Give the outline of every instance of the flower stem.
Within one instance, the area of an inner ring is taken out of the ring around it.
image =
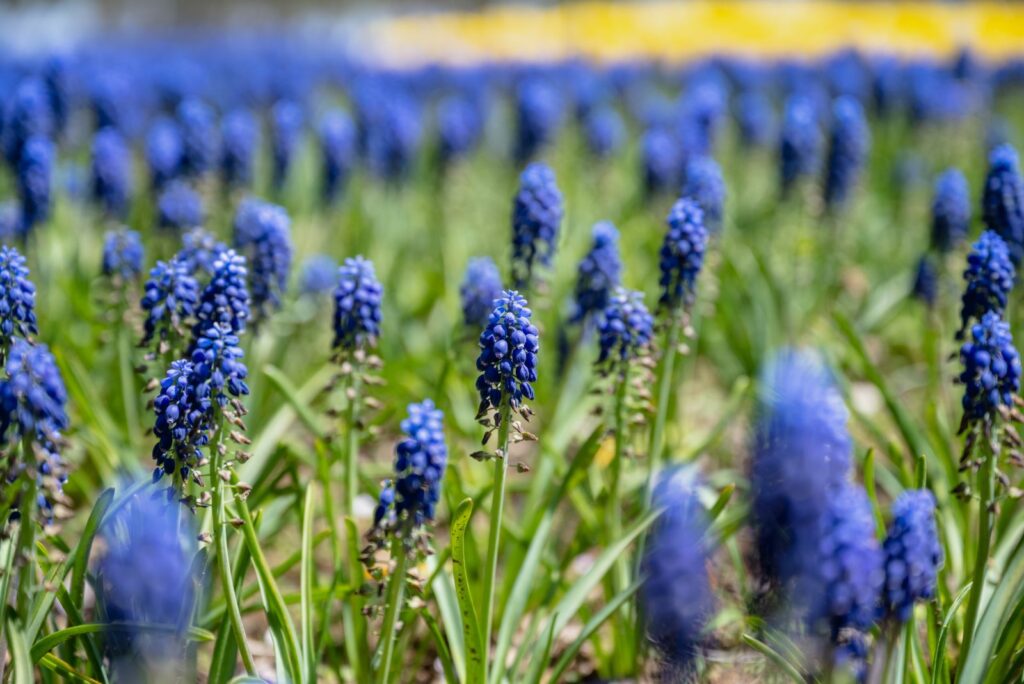
[[[391,552],[392,556],[395,560],[395,568],[389,580],[388,586],[387,603],[383,625],[381,640],[383,651],[380,669],[379,684],[385,684],[389,681],[395,643],[395,632],[399,616],[404,600],[408,555],[405,545],[399,535],[392,541]]]
[[[626,413],[626,404],[629,376],[629,367],[625,364],[618,379],[614,402],[614,452],[611,464],[608,500],[606,506],[607,546],[613,545],[622,535],[622,522],[621,481],[628,435]],[[624,646],[613,650],[613,676],[625,675],[630,665],[631,655],[626,647],[630,642],[631,629],[627,619],[615,618],[614,628],[617,635],[616,641]],[[629,583],[629,572],[626,552],[616,558],[612,575],[612,597],[625,589]],[[618,616],[625,616],[628,609],[624,607],[618,611]]]
[[[221,462],[220,449],[223,433],[223,426],[219,426],[210,449],[211,456],[210,479],[213,488],[212,499],[213,532],[216,539],[216,552],[222,586],[225,597],[225,603],[235,641],[247,674],[256,676],[256,666],[248,644],[236,592],[227,538],[227,531],[223,517],[223,484],[219,474]]]
[[[21,503],[19,507],[19,534],[15,554],[21,557],[23,564],[20,569],[17,596],[17,605],[19,614],[26,615],[30,599],[33,595],[34,573],[35,513],[37,493],[36,472],[36,461],[31,437],[25,436],[22,440],[22,461],[24,466]]]
[[[484,597],[482,625],[484,631],[483,648],[489,653],[500,536],[501,532],[504,503],[504,492],[508,465],[509,437],[511,417],[511,407],[508,397],[504,397],[499,411],[500,421],[498,429],[498,452],[495,459],[494,470],[494,481],[492,495],[491,516],[486,565],[484,571]],[[482,668],[483,682],[487,681],[487,667]]]
[[[978,543],[972,577],[972,585],[968,601],[968,607],[964,625],[964,634],[960,654],[961,661],[965,660],[969,652],[977,619],[987,568],[992,524],[993,486],[993,476],[996,454],[987,431],[980,443],[981,447],[984,451],[982,466],[978,476],[978,482],[980,499],[978,537]]]
[[[673,315],[670,319],[665,339],[662,362],[660,366],[657,381],[657,400],[655,417],[648,446],[648,474],[645,493],[644,510],[649,509],[652,501],[655,476],[659,470],[663,449],[664,434],[672,385],[675,358],[677,353],[676,348],[678,344],[680,322],[677,315]]]
[[[344,452],[345,478],[345,495],[343,512],[347,516],[353,516],[355,498],[358,494],[358,454],[360,445],[359,414],[359,406],[361,398],[361,367],[353,362],[347,393],[348,404],[346,418],[348,431],[346,448]]]

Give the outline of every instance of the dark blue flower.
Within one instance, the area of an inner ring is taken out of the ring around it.
[[[0,347],[6,348],[10,346],[15,336],[26,338],[30,335],[37,334],[35,308],[35,286],[29,279],[29,270],[26,265],[26,259],[14,247],[2,246],[0,250],[0,336]]]
[[[944,253],[951,251],[965,239],[970,225],[970,201],[967,180],[959,170],[951,168],[940,175],[935,185],[932,207],[931,245],[937,250]]]
[[[71,107],[71,70],[69,66],[69,61],[64,55],[54,54],[47,58],[42,70],[43,83],[52,115],[53,135],[59,138],[64,132]]]
[[[216,125],[214,111],[201,100],[191,98],[183,101],[177,108],[177,118],[181,133],[183,145],[182,172],[188,177],[201,177],[211,170],[217,157]]]
[[[517,288],[524,288],[530,285],[535,264],[549,265],[555,248],[564,211],[562,194],[556,183],[555,175],[551,168],[542,163],[534,163],[525,168],[520,177],[520,186],[514,200],[512,216],[513,239],[512,250],[512,266],[513,280]]]
[[[979,320],[987,311],[994,311],[1001,316],[1006,307],[1009,294],[1013,288],[1015,275],[1008,248],[1004,240],[992,230],[986,230],[975,243],[967,257],[967,267],[963,273],[966,284],[962,299],[960,337],[972,320]]]
[[[911,616],[915,601],[932,599],[936,594],[938,570],[943,561],[943,553],[935,522],[935,499],[932,493],[925,489],[906,491],[899,496],[891,508],[893,518],[883,545],[885,557],[885,577],[884,604],[886,614],[903,623]]]
[[[752,515],[760,570],[771,585],[782,587],[799,576],[817,549],[817,530],[835,490],[844,483],[851,464],[852,441],[847,431],[847,412],[830,372],[819,357],[812,352],[788,349],[779,353],[762,374],[751,462]]]
[[[191,358],[194,373],[193,380],[197,386],[197,396],[201,398],[211,398],[220,406],[226,405],[230,397],[237,398],[249,394],[249,389],[245,381],[248,373],[243,360],[243,352],[239,346],[239,338],[233,333],[228,325],[223,323],[216,323],[205,328],[196,342]]]
[[[198,341],[207,329],[217,323],[226,324],[232,333],[239,334],[243,333],[250,316],[250,299],[247,287],[247,270],[245,257],[232,250],[226,250],[218,255],[213,264],[213,273],[210,281],[202,291],[196,313],[197,322],[193,329],[193,342]]]
[[[681,152],[679,144],[668,131],[660,127],[656,127],[647,130],[644,134],[641,141],[641,151],[644,191],[649,196],[659,194],[676,185],[680,166]]]
[[[912,295],[930,307],[934,306],[938,295],[939,277],[933,260],[926,254],[921,256],[918,261],[912,286]]]
[[[113,217],[123,219],[127,214],[132,182],[131,152],[123,136],[115,129],[107,127],[97,132],[94,138],[92,148],[91,179],[91,194],[94,201],[108,214]]]
[[[628,361],[638,357],[650,345],[653,335],[653,318],[644,303],[643,293],[618,287],[614,292],[608,302],[598,323],[598,329],[600,346],[599,365],[609,361]]]
[[[279,100],[273,107],[271,111],[271,135],[273,164],[272,169],[272,184],[275,189],[279,190],[284,187],[291,166],[295,151],[301,138],[304,121],[302,109],[296,102],[289,100]]]
[[[141,345],[146,345],[155,338],[162,342],[172,336],[181,337],[184,333],[184,328],[193,317],[198,303],[199,286],[190,266],[178,256],[167,262],[160,261],[151,269],[149,278],[145,284],[140,306],[146,313],[146,317]]]
[[[300,273],[300,292],[305,295],[316,295],[329,292],[337,285],[338,264],[332,257],[321,254],[309,256],[303,264]]]
[[[467,327],[483,327],[486,323],[491,312],[495,301],[501,296],[503,289],[500,272],[493,260],[489,257],[476,257],[469,260],[463,280],[460,286],[460,296],[464,322]]]
[[[422,125],[419,104],[398,88],[381,91],[372,91],[367,95],[357,99],[361,147],[361,151],[371,172],[378,177],[391,182],[401,181],[411,173],[419,148],[422,132]]]
[[[214,270],[214,264],[219,255],[228,248],[211,233],[202,227],[196,227],[182,234],[182,246],[177,255],[177,259],[186,265],[188,272],[193,275],[201,273],[211,277]]]
[[[989,168],[985,183],[982,201],[984,223],[987,228],[999,234],[1006,242],[1015,265],[1019,265],[1024,254],[1024,181],[1020,172],[1017,152],[1011,145],[1002,145],[992,151],[989,158]]]
[[[721,170],[718,164],[713,158],[705,156],[694,156],[687,162],[682,196],[690,198],[696,202],[703,212],[705,226],[711,234],[717,234],[721,230],[724,213],[724,208],[726,189]]]
[[[477,105],[469,97],[454,96],[444,99],[439,105],[437,112],[439,140],[439,151],[442,163],[447,165],[465,156],[474,149],[479,142],[483,129],[483,117]]]
[[[250,288],[255,320],[265,318],[280,305],[282,296],[286,290],[292,262],[291,221],[283,207],[259,200],[250,198],[240,204],[234,222],[234,246],[241,253],[247,256],[250,266]]]
[[[158,223],[160,227],[182,230],[201,226],[204,221],[204,213],[202,200],[199,194],[183,181],[175,181],[168,184],[159,197],[157,203]]]
[[[516,90],[516,120],[515,143],[513,152],[515,162],[519,165],[527,163],[544,147],[552,143],[561,123],[563,111],[563,102],[557,90],[547,81],[537,78],[531,78],[522,82]]]
[[[55,153],[54,146],[48,138],[34,135],[26,141],[22,149],[17,168],[17,183],[18,195],[21,203],[22,235],[28,234],[32,228],[48,219],[50,211],[51,197],[51,179]]]
[[[223,118],[221,128],[221,150],[220,165],[223,181],[229,187],[233,188],[249,186],[253,181],[255,153],[257,149],[259,134],[257,122],[248,110],[238,109],[228,112]]]
[[[681,469],[662,475],[654,493],[654,505],[663,511],[651,533],[642,563],[643,584],[639,596],[648,638],[671,671],[669,679],[691,671],[706,629],[715,611],[716,602],[712,591],[707,567],[712,548],[706,514],[698,499],[696,475],[691,470]]]
[[[817,115],[813,100],[806,94],[798,93],[791,96],[786,102],[780,134],[780,146],[779,151],[781,188],[784,195],[789,193],[799,180],[815,173],[820,163],[821,147],[821,137]]]
[[[144,255],[144,251],[140,235],[136,231],[125,229],[110,231],[105,235],[102,260],[102,272],[105,277],[117,277],[125,281],[135,280],[142,271]]]
[[[592,232],[592,244],[590,250],[581,261],[578,267],[575,288],[575,311],[572,318],[573,323],[583,321],[601,312],[608,303],[612,292],[620,283],[622,265],[619,250],[619,233],[611,222],[603,221],[594,225]]]
[[[0,202],[0,243],[4,243],[13,242],[21,236],[21,227],[22,223],[20,206],[16,200],[8,200],[10,201]]]
[[[443,429],[443,412],[436,407],[433,401],[427,399],[421,403],[408,405],[408,417],[402,421],[401,428],[406,436],[397,446],[394,464],[395,479],[386,485],[374,514],[374,526],[395,530],[400,534],[410,534],[413,528],[434,520],[448,456]]]
[[[626,137],[626,128],[621,116],[615,109],[609,106],[603,106],[588,113],[583,122],[584,135],[588,149],[592,155],[598,158],[606,158],[618,150],[622,145]]]
[[[703,223],[703,212],[695,202],[687,197],[677,201],[670,210],[667,220],[668,228],[659,255],[661,296],[659,302],[660,306],[674,310],[681,306],[686,307],[690,306],[695,295],[696,281],[702,267],[708,235]]]
[[[775,114],[770,99],[762,92],[758,90],[752,90],[742,94],[737,101],[736,117],[741,139],[744,145],[748,147],[766,147],[771,140],[775,130]]]
[[[334,201],[344,189],[355,165],[356,144],[355,129],[349,117],[340,111],[332,111],[325,115],[320,124],[319,137],[322,165],[322,195],[324,202],[329,203]]]
[[[157,440],[151,455],[157,464],[153,476],[155,482],[165,475],[174,476],[177,472],[186,483],[190,473],[204,458],[202,449],[208,444],[212,426],[212,399],[209,395],[201,396],[199,383],[194,365],[190,361],[178,360],[172,363],[160,385],[160,390],[153,403],[155,418],[153,433]]]
[[[533,384],[537,379],[536,367],[539,348],[538,330],[530,321],[532,313],[527,306],[527,300],[514,290],[506,290],[495,302],[486,326],[479,338],[480,353],[476,365],[480,374],[475,385],[481,397],[481,414],[490,409],[498,410],[504,398],[514,410],[524,398],[530,400],[534,398]]]
[[[963,344],[960,351],[960,360],[964,368],[958,379],[965,387],[962,402],[964,412],[964,425],[980,421],[990,421],[1001,406],[1009,407],[1013,405],[1013,397],[1019,390],[1021,370],[1020,358],[1014,346],[1009,326],[996,311],[988,311],[971,327],[971,339]]]
[[[828,207],[835,207],[844,204],[856,184],[866,162],[870,138],[869,128],[862,107],[858,101],[848,96],[843,96],[836,99],[832,112],[833,116],[828,148],[824,189],[825,202]]]
[[[183,144],[180,130],[175,121],[163,115],[152,124],[147,135],[145,147],[145,153],[150,175],[151,187],[155,190],[159,190],[178,176],[181,170],[183,154]]]
[[[376,277],[372,262],[361,256],[346,259],[338,272],[338,281],[334,293],[335,305],[333,323],[335,333],[332,346],[339,351],[353,351],[357,349],[374,346],[379,335],[382,318],[382,287]]]
[[[17,171],[24,147],[31,138],[39,137],[48,138],[53,132],[53,123],[52,112],[44,84],[37,78],[27,78],[19,83],[6,104],[3,122],[0,128],[4,156],[12,169]]]

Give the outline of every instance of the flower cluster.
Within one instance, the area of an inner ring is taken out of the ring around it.
[[[437,113],[440,142],[439,149],[442,164],[447,165],[468,154],[478,143],[483,129],[482,114],[472,100],[463,96],[454,96],[446,99],[439,104]]]
[[[110,216],[123,219],[127,213],[132,181],[131,156],[130,150],[123,136],[114,128],[104,128],[95,135],[92,148],[91,189],[93,200]]]
[[[249,394],[249,389],[245,381],[248,374],[247,369],[242,359],[243,353],[239,345],[239,339],[225,323],[217,323],[206,328],[197,340],[191,357],[194,373],[194,380],[199,388],[198,395],[202,398],[211,398],[220,406],[226,405],[230,397],[236,398]]]
[[[931,241],[932,247],[942,253],[950,252],[966,238],[970,224],[970,202],[968,184],[963,174],[958,169],[948,169],[936,180],[931,210],[932,214]]]
[[[210,438],[212,399],[208,396],[200,396],[195,368],[190,361],[178,360],[172,363],[160,385],[159,392],[153,403],[155,418],[153,433],[157,440],[152,455],[157,464],[153,476],[154,483],[165,475],[173,477],[179,476],[184,482],[204,459],[202,448],[208,444]]]
[[[643,583],[639,596],[648,637],[674,675],[685,682],[685,675],[693,666],[705,629],[714,613],[715,604],[707,569],[711,547],[704,510],[697,497],[696,477],[691,471],[682,469],[663,475],[655,490],[654,505],[664,511],[651,533],[642,564]]]
[[[222,120],[221,129],[221,145],[220,168],[222,177],[226,185],[233,188],[248,186],[252,182],[254,170],[254,160],[259,134],[257,123],[251,113],[241,108],[227,113]]]
[[[783,195],[788,194],[800,179],[814,173],[819,165],[821,150],[821,137],[814,103],[805,93],[795,93],[786,101],[780,133],[780,143],[779,152],[781,187]]]
[[[527,79],[516,89],[516,125],[514,149],[514,158],[517,164],[521,165],[531,160],[540,150],[551,142],[561,123],[563,108],[563,104],[558,92],[546,81],[538,79]]]
[[[746,147],[766,147],[770,141],[776,124],[771,101],[761,90],[753,90],[744,93],[738,98],[736,116],[742,142]]]
[[[702,267],[708,235],[703,222],[703,213],[697,203],[687,197],[677,201],[670,210],[667,221],[668,229],[659,253],[659,257],[661,296],[659,302],[662,307],[675,310],[681,306],[687,307],[691,304],[695,293],[696,281]]]
[[[354,127],[347,115],[340,111],[332,111],[325,115],[320,124],[319,133],[319,141],[322,160],[322,172],[323,184],[321,194],[325,203],[333,202],[343,190],[351,173],[355,162],[356,144]]]
[[[600,159],[606,158],[619,149],[622,145],[626,137],[626,128],[622,118],[616,110],[611,107],[600,107],[587,115],[583,123],[583,131],[588,150],[594,156]]]
[[[159,118],[151,125],[147,135],[145,147],[145,154],[150,175],[150,181],[152,189],[158,191],[178,176],[181,170],[183,153],[184,155],[182,136],[179,128],[173,119],[165,116]]]
[[[126,229],[122,229],[115,231],[111,231],[106,234],[103,247],[102,266],[102,272],[105,277],[118,278],[125,282],[135,280],[142,271],[144,252],[141,238],[138,232]]]
[[[641,140],[641,150],[644,192],[649,197],[660,193],[673,186],[678,176],[680,157],[677,144],[672,135],[661,127],[655,127],[646,131]]]
[[[46,221],[49,217],[51,200],[51,178],[55,157],[54,145],[48,138],[41,136],[32,136],[23,145],[17,166],[17,188],[21,206],[21,222],[20,231],[22,235],[28,234],[32,228]]]
[[[590,250],[581,261],[578,267],[575,288],[575,311],[572,318],[572,322],[582,322],[601,312],[608,303],[613,289],[619,285],[622,267],[619,251],[619,233],[611,222],[603,221],[594,225],[592,232],[592,245]]]
[[[338,272],[338,279],[334,294],[335,305],[333,318],[334,338],[332,345],[338,351],[347,352],[374,346],[379,335],[382,318],[382,287],[376,277],[372,262],[361,256],[346,259]]]
[[[724,212],[724,206],[726,190],[721,170],[718,164],[713,158],[705,156],[697,156],[690,158],[687,164],[682,196],[692,198],[703,212],[705,226],[710,233],[715,234],[720,233]]]
[[[833,117],[828,149],[824,190],[824,196],[827,207],[834,207],[844,204],[856,183],[865,163],[868,151],[870,133],[861,103],[848,95],[836,99],[833,109]]]
[[[14,247],[2,246],[0,250],[0,337],[0,348],[8,348],[15,336],[26,338],[37,333],[35,310],[35,286],[29,279],[29,270],[26,265],[26,259]]]
[[[189,177],[202,177],[212,168],[216,158],[216,129],[214,113],[210,107],[198,99],[191,98],[185,100],[178,106],[177,117],[181,132],[183,145],[182,162],[182,172]]]
[[[650,345],[653,335],[653,318],[643,301],[643,292],[630,291],[620,287],[616,289],[605,307],[598,325],[600,352],[598,363],[603,364],[609,361],[625,362],[638,357]]]
[[[469,260],[463,280],[460,286],[460,296],[465,326],[473,327],[483,327],[486,323],[493,307],[494,301],[500,297],[503,289],[500,272],[497,266],[490,257],[477,257]]]
[[[533,385],[537,378],[536,367],[539,348],[538,330],[530,321],[532,313],[525,298],[513,290],[506,290],[495,302],[486,326],[479,338],[480,352],[476,364],[479,375],[476,384],[481,400],[480,414],[484,414],[490,409],[499,410],[504,399],[515,410],[524,398],[532,400],[534,396]]]
[[[143,337],[139,345],[146,346],[155,338],[162,344],[168,341],[171,337],[180,338],[185,334],[184,327],[194,315],[198,304],[199,286],[189,265],[178,256],[167,262],[160,261],[151,269],[149,277],[144,286],[144,292],[141,302],[141,307],[146,313]]]
[[[32,137],[49,137],[53,131],[52,111],[49,104],[44,84],[38,78],[26,78],[17,85],[5,104],[5,114],[0,131],[4,156],[11,167],[16,169],[20,162],[24,147]]]
[[[395,479],[384,487],[374,514],[374,526],[395,531],[404,536],[410,534],[414,528],[434,519],[446,466],[448,453],[443,431],[443,412],[436,407],[433,401],[427,399],[421,403],[408,405],[408,417],[402,421],[401,428],[406,436],[397,446],[394,465]]]
[[[1021,175],[1017,151],[1011,145],[1000,145],[990,153],[989,168],[985,183],[982,200],[983,220],[988,229],[997,233],[1007,242],[1014,264],[1019,264],[1024,256],[1024,179]]]
[[[183,230],[200,226],[204,223],[204,213],[201,196],[184,181],[176,181],[168,184],[159,196],[157,203],[158,223],[161,227]]]
[[[918,261],[912,285],[912,295],[930,307],[934,306],[938,295],[939,283],[939,277],[932,259],[927,255],[922,255]]]
[[[512,250],[512,263],[513,281],[517,288],[525,288],[530,285],[535,263],[549,264],[554,251],[564,211],[562,195],[556,184],[554,172],[545,164],[535,163],[528,166],[520,176],[520,186],[514,200],[512,216],[513,239]]]
[[[892,510],[893,518],[883,545],[885,560],[884,608],[887,615],[900,622],[904,622],[911,616],[915,601],[932,599],[936,591],[938,570],[943,560],[942,547],[938,537],[935,520],[935,498],[928,489],[906,491],[894,502]]]
[[[214,271],[214,264],[218,256],[228,248],[212,234],[204,228],[196,227],[184,233],[182,237],[182,248],[178,253],[177,258],[187,266],[189,273],[196,274],[201,272],[211,276]]]
[[[254,318],[258,321],[268,316],[272,310],[280,306],[281,298],[285,291],[291,268],[292,254],[290,218],[283,207],[254,199],[247,199],[239,206],[234,223],[234,247],[249,258],[250,267],[250,283]]]
[[[400,181],[410,173],[420,145],[422,132],[421,114],[417,103],[400,91],[377,93],[368,106],[360,110],[360,131],[364,137],[361,148],[369,168],[376,176],[392,182]]]
[[[296,102],[289,100],[280,100],[273,107],[271,111],[271,137],[273,157],[272,178],[273,187],[279,191],[283,188],[288,176],[294,154],[301,136],[304,119],[302,109]]]
[[[992,311],[1001,316],[1006,307],[1009,294],[1014,284],[1015,273],[1007,244],[999,235],[992,231],[985,231],[973,246],[967,258],[967,267],[964,272],[966,286],[962,296],[961,317],[961,329],[957,336],[961,336],[972,320],[980,320],[986,312]]]
[[[976,422],[990,420],[1001,406],[1012,407],[1014,395],[1020,390],[1021,362],[1017,351],[1014,346],[1009,326],[995,311],[989,311],[971,328],[971,339],[963,344],[960,351],[960,360],[964,368],[958,379],[965,387],[962,403],[964,411],[964,425]]]
[[[193,341],[198,341],[203,335],[205,331],[216,323],[226,324],[233,334],[242,334],[250,317],[250,298],[247,286],[247,270],[245,257],[238,254],[233,250],[226,250],[218,255],[213,264],[213,273],[210,281],[202,291],[196,311],[196,324],[193,329]]]
[[[338,265],[334,259],[326,255],[318,254],[309,257],[302,266],[299,281],[300,292],[304,295],[317,295],[331,291],[337,283]]]

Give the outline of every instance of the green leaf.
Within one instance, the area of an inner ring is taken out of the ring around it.
[[[473,500],[468,498],[461,502],[451,522],[452,559],[455,588],[463,624],[465,656],[467,672],[467,682],[474,683],[484,681],[486,669],[486,658],[476,611],[465,565],[465,537],[473,508]]]
[[[312,682],[316,680],[317,657],[314,644],[313,607],[313,586],[315,581],[314,562],[313,527],[314,522],[313,488],[308,488],[306,492],[303,515],[302,537],[301,584],[302,655],[307,669],[308,681]]]
[[[800,673],[799,669],[787,660],[784,656],[767,644],[748,634],[743,634],[741,638],[744,643],[762,654],[775,664],[782,673],[786,675],[789,679],[797,684],[805,684],[805,679]]]
[[[435,618],[426,608],[421,608],[418,613],[426,625],[434,641],[435,647],[437,651],[437,656],[441,663],[444,671],[446,683],[455,684],[459,682],[458,675],[456,671],[449,646]]]
[[[85,579],[94,536],[82,536],[79,547],[75,552],[75,561],[72,568],[72,575],[70,589],[70,597],[75,607],[79,609],[83,608],[85,585]],[[115,494],[114,489],[107,489],[100,495],[97,505],[104,501],[104,508],[109,505]]]
[[[722,514],[729,502],[736,488],[735,483],[730,483],[722,488],[715,502],[709,510],[708,517],[708,522],[713,522]]]
[[[286,374],[275,366],[268,364],[263,367],[263,372],[273,385],[284,397],[288,405],[292,407],[300,420],[313,436],[319,439],[323,439],[326,432],[322,426],[320,420],[309,406],[306,400],[300,395],[300,391],[294,386]]]
[[[79,636],[106,631],[123,631],[144,632],[164,634],[174,634],[178,632],[177,625],[134,622],[115,622],[113,623],[88,623],[66,628],[49,634],[37,640],[31,648],[31,656],[32,662],[38,662],[44,655],[69,639]],[[201,643],[214,641],[215,637],[210,631],[196,627],[190,627],[185,632],[186,637],[191,641]]]
[[[77,671],[64,661],[52,654],[46,654],[40,661],[40,665],[55,673],[62,675],[68,681],[84,682],[86,684],[101,684],[103,683]]]
[[[27,638],[25,633],[16,622],[12,615],[7,618],[7,639],[9,643],[13,672],[11,680],[12,684],[34,684],[34,673],[33,660],[30,655]]]
[[[526,679],[526,681],[532,684],[540,684],[543,673],[550,657],[553,640],[553,636],[555,632],[555,626],[557,622],[558,614],[556,613],[553,617],[546,632],[546,636],[543,642],[543,647],[540,652],[539,656],[532,661],[530,671]]]
[[[458,679],[453,681],[466,681],[466,675],[464,655],[463,627],[452,576],[448,573],[436,573],[431,582],[431,588],[435,597],[441,619],[450,648]]]

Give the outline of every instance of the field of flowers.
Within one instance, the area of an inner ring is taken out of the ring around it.
[[[984,60],[968,50],[946,59],[912,59],[842,50],[818,59],[757,61],[720,57],[675,64],[558,62],[385,70],[352,60],[331,47],[278,38],[193,35],[97,40],[67,54],[0,58],[0,460],[3,470],[0,606],[3,680],[13,682],[460,682],[474,684],[610,681],[1007,683],[1024,681],[1024,511],[1021,504],[1020,297],[1013,289],[1024,252],[1024,181],[1014,145],[1024,129],[1024,62]]]

